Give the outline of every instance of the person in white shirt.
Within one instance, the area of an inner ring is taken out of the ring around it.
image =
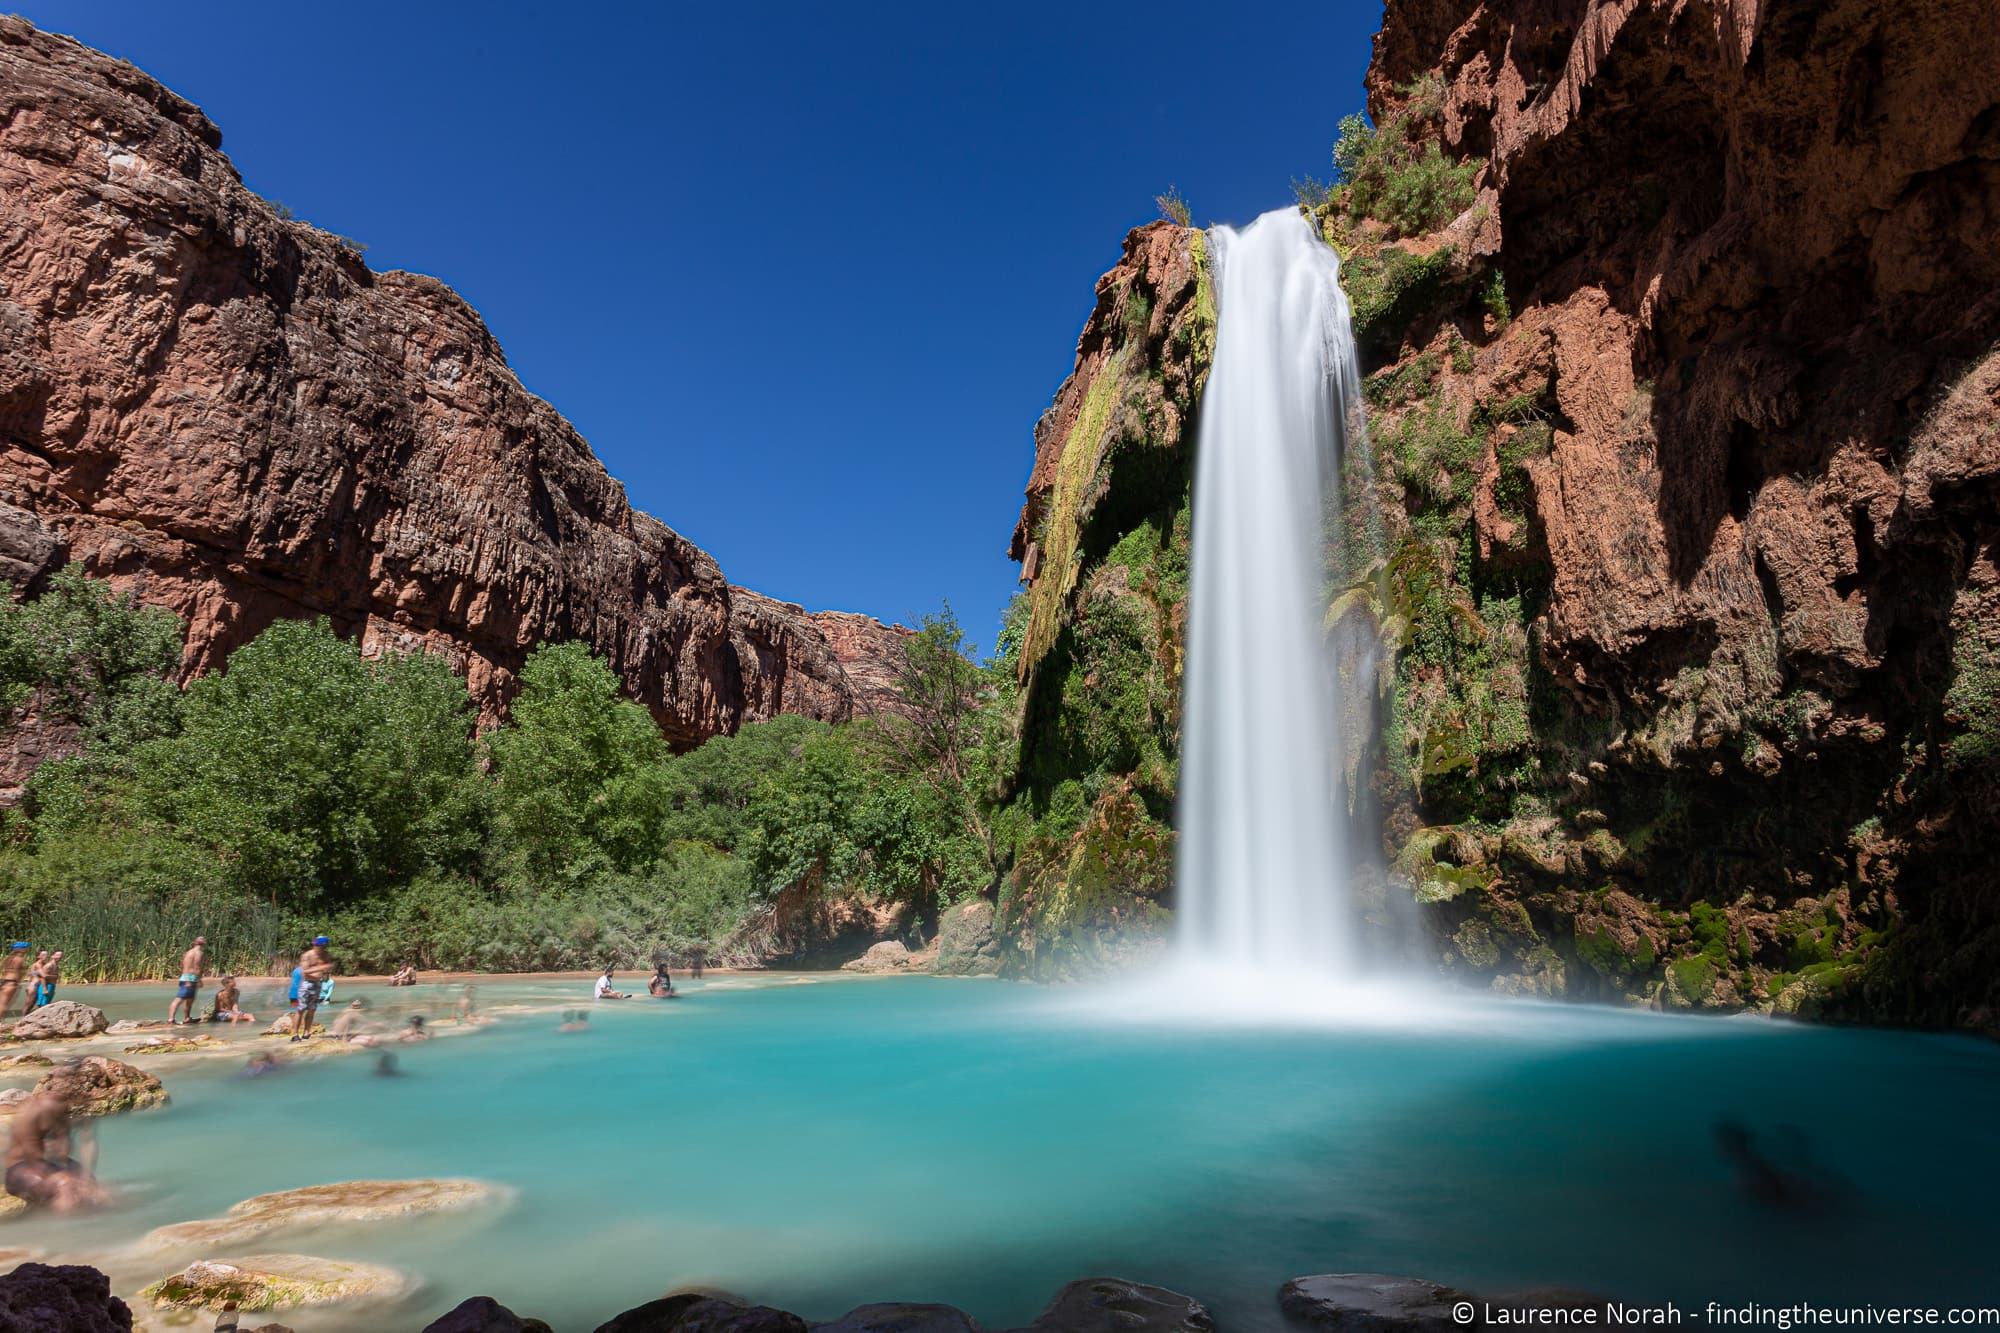
[[[611,965],[607,965],[602,975],[596,983],[594,993],[596,999],[617,999],[630,998],[629,994],[618,991],[613,984],[613,970]]]

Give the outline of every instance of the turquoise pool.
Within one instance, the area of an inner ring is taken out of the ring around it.
[[[368,1058],[331,1060],[251,1082],[229,1060],[169,1074],[172,1106],[102,1123],[102,1170],[128,1197],[119,1212],[35,1226],[34,1245],[89,1260],[161,1224],[216,1214],[250,1194],[347,1178],[466,1175],[512,1186],[512,1203],[484,1211],[278,1238],[260,1247],[387,1263],[422,1278],[422,1291],[396,1313],[285,1319],[301,1328],[416,1327],[465,1296],[483,1292],[565,1329],[583,1327],[681,1284],[708,1284],[822,1319],[876,1298],[952,1302],[994,1328],[1027,1321],[1063,1281],[1105,1272],[1166,1284],[1207,1301],[1226,1329],[1275,1325],[1274,1291],[1289,1276],[1332,1269],[1412,1272],[1475,1287],[1560,1283],[1642,1300],[1869,1298],[1926,1304],[1993,1294],[1992,1261],[2000,1235],[1990,1131],[2000,1113],[2000,1050],[1972,1040],[1467,999],[1409,1022],[1294,1024],[1278,1029],[1157,1019],[1078,994],[978,981],[779,976],[715,979],[672,1003],[595,1004],[588,1033],[558,1034],[555,1007],[586,1006],[587,982],[485,985],[487,1007],[522,1006],[479,1032],[399,1051],[406,1078],[374,1078]],[[1720,1117],[1738,1118],[1777,1153],[1805,1156],[1836,1197],[1803,1213],[1772,1212],[1741,1195],[1711,1138]],[[121,1015],[165,1013],[166,989],[72,991]],[[347,991],[448,1009],[455,988],[386,991]]]

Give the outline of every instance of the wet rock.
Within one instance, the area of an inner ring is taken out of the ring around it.
[[[278,1231],[344,1223],[375,1222],[470,1207],[493,1201],[500,1192],[484,1182],[465,1179],[415,1179],[409,1180],[340,1182],[256,1196],[233,1206],[223,1217],[185,1222],[155,1229],[140,1244],[153,1249],[197,1247],[208,1248],[237,1244]]]
[[[874,944],[860,957],[842,965],[842,970],[870,973],[884,973],[910,970],[914,956],[901,941],[891,940]]]
[[[0,1278],[0,1331],[7,1333],[130,1333],[134,1323],[129,1306],[112,1295],[108,1278],[96,1269],[80,1266],[49,1266],[33,1262],[22,1264]]]
[[[1075,1281],[1062,1288],[1029,1327],[1042,1333],[1213,1333],[1215,1322],[1206,1308],[1194,1299],[1163,1288],[1116,1278],[1100,1277]]]
[[[393,1299],[410,1288],[410,1279],[390,1268],[293,1254],[269,1254],[229,1260],[199,1260],[140,1291],[139,1298],[159,1308],[220,1310],[232,1302],[242,1311],[277,1310]]]
[[[23,1053],[0,1057],[0,1070],[30,1067],[50,1067],[54,1062],[51,1057],[37,1053]]]
[[[60,1092],[70,1097],[73,1116],[96,1117],[128,1111],[151,1109],[168,1104],[169,1095],[158,1078],[124,1062],[107,1057],[92,1055],[57,1066],[36,1085],[35,1092]]]
[[[1468,1294],[1424,1279],[1371,1273],[1345,1273],[1302,1277],[1286,1283],[1279,1293],[1280,1307],[1288,1317],[1321,1329],[1340,1330],[1344,1333],[1445,1333],[1463,1326],[1453,1319],[1453,1304],[1472,1300]]]
[[[0,1194],[0,1219],[5,1219],[26,1211],[27,1206],[25,1201],[10,1194]]]
[[[765,1306],[751,1306],[698,1293],[685,1293],[653,1301],[622,1313],[597,1328],[596,1333],[806,1333],[807,1323],[792,1313]]]
[[[937,943],[937,955],[932,971],[942,975],[991,975],[998,972],[1001,959],[1000,943],[995,933],[993,905],[985,900],[974,898],[948,909],[940,919]]]
[[[70,1000],[57,1000],[16,1021],[12,1028],[12,1035],[17,1039],[29,1040],[89,1037],[105,1031],[108,1025],[106,1017],[100,1009]]]
[[[186,1038],[156,1038],[124,1047],[125,1053],[154,1055],[192,1052],[219,1044],[217,1039],[206,1035]]]
[[[523,1318],[490,1297],[481,1296],[468,1299],[424,1328],[423,1333],[549,1333],[549,1326],[539,1319]]]
[[[135,1020],[125,1019],[110,1023],[106,1030],[108,1035],[119,1036],[135,1033],[167,1029],[171,1026],[163,1020]]]
[[[861,1305],[832,1321],[812,1326],[815,1333],[980,1333],[980,1325],[964,1312],[949,1305],[891,1302]]]

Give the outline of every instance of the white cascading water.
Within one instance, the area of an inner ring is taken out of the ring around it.
[[[1210,232],[1219,322],[1214,358],[1201,405],[1193,509],[1192,579],[1179,798],[1178,953],[1182,960],[1269,982],[1338,980],[1351,976],[1357,962],[1354,916],[1345,881],[1341,686],[1323,630],[1329,525],[1339,527],[1341,463],[1350,437],[1363,452],[1359,376],[1337,258],[1296,209],[1267,213],[1239,232],[1217,226]]]

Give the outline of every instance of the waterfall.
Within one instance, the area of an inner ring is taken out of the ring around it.
[[[1371,672],[1350,661],[1350,685],[1336,668],[1323,626],[1330,576],[1345,568],[1340,559],[1341,475],[1349,440],[1355,441],[1354,467],[1367,466],[1359,381],[1347,301],[1338,283],[1338,259],[1294,208],[1265,214],[1239,232],[1219,226],[1210,232],[1219,320],[1215,354],[1200,409],[1193,511],[1192,579],[1179,796],[1178,953],[1184,959],[1248,974],[1345,978],[1358,963],[1355,916],[1345,881],[1349,762],[1342,689],[1372,692]]]

